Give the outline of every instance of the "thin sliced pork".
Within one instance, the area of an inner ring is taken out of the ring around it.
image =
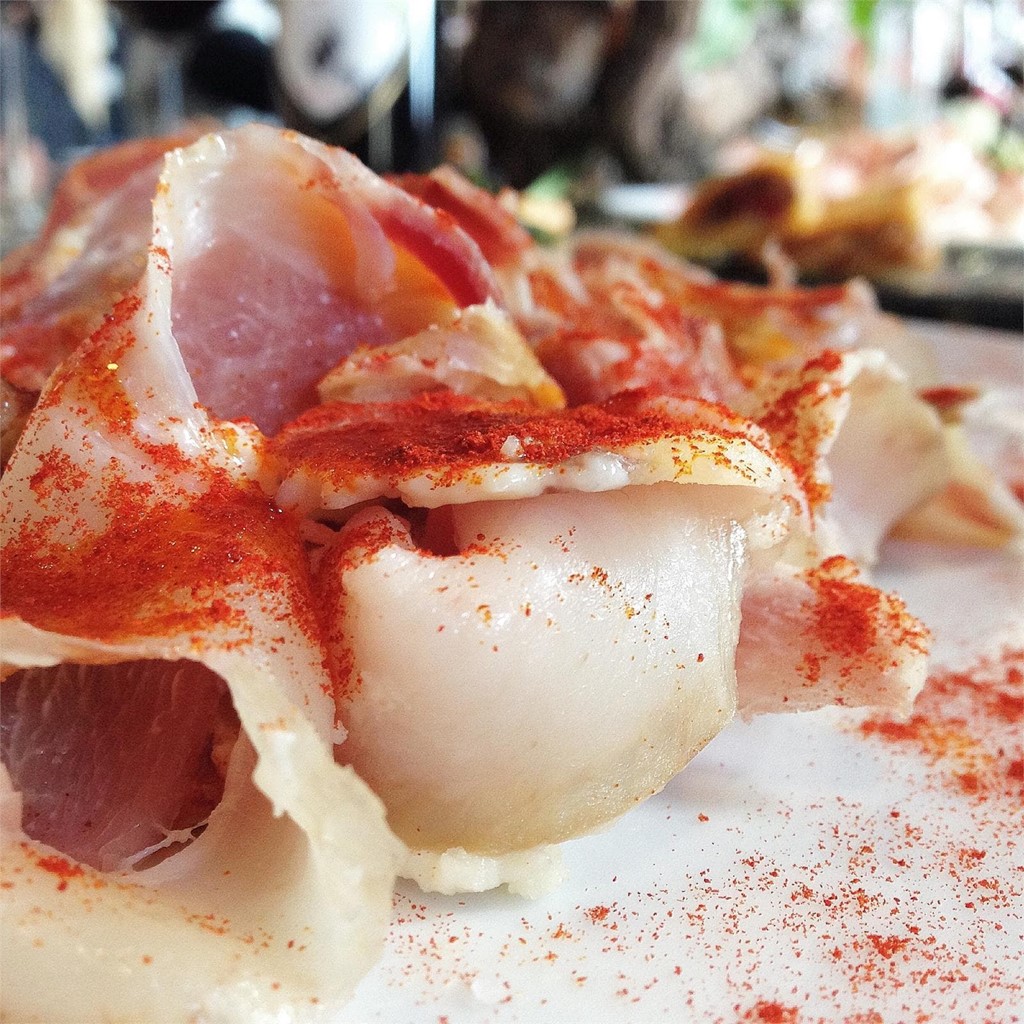
[[[789,578],[777,560],[807,504],[763,430],[719,406],[631,394],[553,414],[438,395],[392,406],[327,405],[286,427],[272,445],[285,477],[278,500],[320,522],[317,584],[348,737],[337,750],[382,795],[392,827],[417,855],[406,868],[423,884],[447,890],[497,884],[519,869],[515,857],[596,827],[659,789],[733,717],[746,581]],[[872,695],[902,705],[923,680],[923,647],[900,650],[907,667]],[[805,628],[820,611],[783,598],[793,615],[772,644],[807,651]],[[823,701],[846,689],[849,661],[822,662],[818,692]],[[751,600],[769,612],[756,591]],[[773,710],[786,709],[782,693]]]
[[[954,462],[950,441],[937,416],[895,364],[880,351],[864,347],[876,341],[910,360],[916,372],[925,372],[916,345],[877,311],[869,291],[859,283],[830,288],[756,287],[712,280],[645,243],[606,232],[580,235],[565,253],[538,262],[528,273],[533,310],[526,318],[542,361],[563,386],[570,401],[611,394],[624,387],[653,387],[665,393],[726,401],[764,426],[803,484],[819,519],[817,546],[824,555],[842,553],[868,565],[876,561],[879,544],[901,518],[948,487]],[[891,470],[880,487],[875,458],[883,450]],[[555,318],[547,322],[536,310],[545,310]]]
[[[836,492],[832,515],[845,536],[840,549],[867,565],[876,560],[879,541],[891,531],[936,543],[961,543],[1006,547],[1022,543],[1024,521],[1018,504],[988,464],[983,430],[963,432],[951,418],[939,435],[929,396],[953,394],[961,389],[943,387],[932,348],[905,322],[879,311],[868,284],[855,280],[843,285],[808,288],[785,285],[755,286],[715,280],[644,242],[607,232],[579,234],[570,248],[573,273],[597,302],[622,281],[641,282],[691,317],[704,317],[720,327],[737,374],[751,392],[726,391],[727,400],[754,417],[780,389],[779,376],[788,377],[791,385],[798,375],[839,353],[847,365],[848,407],[836,420],[827,466]],[[981,402],[966,405],[968,420],[982,421],[995,396],[985,396]],[[885,451],[889,468],[883,488],[869,453]],[[630,381],[633,386],[657,381],[657,376]],[[702,350],[691,350],[691,362]]]
[[[451,166],[441,166],[426,174],[402,174],[393,179],[402,189],[417,197],[435,209],[444,211],[456,219],[459,225],[477,244],[490,265],[500,274],[506,268],[514,272],[525,254],[535,247],[530,234],[494,196],[473,184]]]
[[[47,221],[39,238],[6,256],[0,265],[0,367],[5,381],[25,391],[38,392],[56,366],[96,328],[118,299],[142,277],[152,230],[152,200],[167,151],[196,140],[199,129],[167,137],[133,141],[93,155],[75,164],[57,186]]]
[[[502,250],[501,285],[479,249],[508,227],[497,218],[461,231],[447,208],[475,198],[450,182],[440,211],[375,177],[350,156],[290,133],[256,128],[212,135],[168,156],[156,197],[146,279],[52,377],[5,478],[6,666],[0,744],[10,785],[0,796],[12,886],[4,919],[21,981],[4,995],[13,1014],[57,1019],[55,974],[64,960],[95,1001],[74,1009],[96,1018],[310,1016],[344,998],[379,942],[394,859],[422,883],[450,890],[515,882],[549,857],[543,848],[608,821],[661,787],[742,708],[757,711],[871,701],[904,707],[923,678],[924,633],[899,604],[842,572],[821,516],[830,482],[827,464],[861,364],[845,355],[770,392],[720,326],[681,310],[658,282],[674,273],[711,288],[704,276],[621,248],[593,259],[582,242],[563,266],[525,245]],[[578,402],[595,379],[609,399],[553,412],[563,396],[522,343],[555,336],[577,317],[582,357],[570,351],[566,382]],[[820,629],[823,621],[847,623],[859,607],[863,644]],[[330,750],[377,791],[407,850],[397,852],[378,803]],[[759,402],[763,426],[707,399]],[[765,357],[803,367],[801,346]],[[747,656],[769,635],[773,652],[759,665]],[[128,969],[158,955],[167,959],[150,975]],[[134,945],[108,940],[129,919]],[[669,397],[627,390],[642,383],[676,393]],[[94,909],[83,940],[79,918],[87,898]],[[139,786],[123,786],[127,765],[138,765]],[[824,327],[807,329],[820,359]],[[317,404],[338,395],[376,404]],[[57,877],[50,904],[37,897]]]
[[[126,146],[117,165],[123,175],[89,174],[91,162],[72,171],[44,238],[4,262],[5,301],[2,334],[5,379],[19,388],[38,391],[51,371],[95,328],[116,299],[140,277],[150,248],[173,276],[172,311],[175,337],[201,401],[218,416],[235,420],[249,417],[268,433],[317,402],[317,382],[337,365],[347,378],[370,378],[365,388],[398,397],[411,393],[406,372],[439,388],[479,387],[481,395],[561,404],[561,394],[510,321],[479,336],[467,328],[453,344],[439,346],[435,328],[450,335],[462,309],[500,301],[500,287],[478,246],[449,216],[377,177],[350,154],[292,133],[253,126],[212,134],[169,153],[162,167],[157,157],[186,138]],[[501,334],[500,351],[491,352],[494,333]]]
[[[750,575],[743,594],[742,623],[736,661],[739,711],[744,715],[812,710],[833,705],[852,707],[881,706],[906,715],[925,682],[929,633],[896,596],[884,593],[860,579],[856,565],[839,555],[803,571],[784,564]]]
[[[813,288],[780,286],[758,286],[720,280],[674,257],[654,243],[610,232],[592,232],[579,234],[571,243],[572,266],[584,283],[598,291],[622,277],[636,278],[690,315],[706,317],[721,326],[730,356],[748,372],[763,365],[794,367],[826,348],[845,349],[861,345],[872,329],[878,308],[868,285],[856,280],[843,285]]]
[[[210,136],[170,155],[155,203],[154,246],[166,251],[173,273],[173,331],[201,402],[219,416],[234,420],[250,418],[267,434],[318,402],[318,380],[353,356],[346,374],[376,378],[368,385],[384,391],[391,380],[402,395],[408,393],[392,357],[416,348],[414,340],[397,351],[392,347],[413,336],[423,336],[431,348],[435,386],[455,386],[460,380],[462,351],[453,350],[451,373],[429,330],[448,327],[462,309],[501,299],[493,273],[474,242],[448,217],[379,178],[348,153],[291,133],[254,126]],[[510,324],[516,358],[499,364],[516,372],[499,386],[524,397],[559,393]],[[480,344],[470,382],[487,381],[487,344]],[[421,359],[415,370],[422,378],[428,359]]]
[[[867,566],[876,562],[880,544],[901,517],[944,489],[951,474],[947,439],[935,411],[919,399],[900,370],[877,349],[841,353],[828,350],[792,373],[781,373],[749,395],[740,406],[767,430],[776,446],[796,469],[819,519],[819,546],[825,554],[842,553]],[[881,452],[885,460],[884,485],[880,485],[879,460]]]
[[[0,714],[0,754],[22,799],[22,827],[26,834],[104,872],[136,867],[163,850],[186,844],[203,828],[222,797],[227,763],[240,728],[223,679],[194,661],[141,660],[110,665],[67,664],[52,668],[31,668],[16,672],[4,681]]]
[[[3,1015],[15,1020],[42,1021],[318,1020],[344,1000],[382,948],[397,854],[379,803],[355,776],[332,761],[334,705],[297,526],[271,504],[260,484],[259,440],[252,431],[211,421],[200,406],[170,337],[169,277],[153,262],[143,294],[129,294],[104,326],[63,365],[44,392],[3,480],[3,595],[0,735],[3,758]]]

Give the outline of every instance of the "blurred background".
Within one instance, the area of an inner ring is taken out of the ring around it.
[[[92,149],[136,136],[169,133],[184,121],[203,119],[230,126],[255,119],[292,127],[352,150],[378,172],[426,169],[445,160],[488,187],[512,186],[534,200],[540,228],[558,231],[577,217],[640,223],[675,217],[695,182],[742,167],[752,151],[793,148],[804,138],[916,132],[940,123],[996,182],[1003,175],[1024,173],[1023,0],[304,0],[2,0],[0,136],[3,244],[6,248],[37,231],[55,180],[67,164]],[[1010,209],[1002,226],[962,216],[959,230],[971,241],[1024,238],[1024,213]]]

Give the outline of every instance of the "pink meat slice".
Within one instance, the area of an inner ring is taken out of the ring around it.
[[[22,827],[26,834],[102,871],[131,867],[157,849],[190,841],[196,828],[204,824],[223,793],[224,780],[216,760],[223,753],[217,746],[238,732],[225,683],[214,673],[196,662],[143,660],[110,665],[65,665],[19,671],[3,683],[0,710],[0,754],[23,801]]]
[[[144,270],[147,252],[170,260],[173,332],[201,402],[222,419],[251,419],[268,434],[317,401],[316,382],[356,349],[391,344],[448,319],[452,310],[502,298],[493,273],[476,242],[451,217],[377,177],[349,153],[288,133],[258,125],[212,135],[163,156],[170,146],[188,144],[190,137],[160,140],[107,156],[102,167],[79,166],[59,195],[64,198],[40,242],[13,255],[3,265],[3,322],[0,334],[5,379],[18,387],[38,392],[53,369],[81,343]],[[61,254],[68,228],[74,228],[77,255]]]
[[[169,158],[155,204],[154,245],[170,254],[173,332],[201,402],[217,416],[229,420],[252,419],[265,433],[275,433],[285,421],[317,403],[316,383],[355,349],[390,344],[435,325],[454,309],[499,298],[497,283],[477,245],[452,220],[375,175],[349,154],[285,132],[252,126],[207,138]]]
[[[333,702],[297,525],[274,508],[256,479],[263,469],[256,431],[210,420],[198,402],[172,338],[167,256],[149,261],[143,281],[50,378],[0,481],[0,541],[3,545],[0,699],[6,724],[0,790],[4,827],[0,839],[0,940],[5,956],[3,1011],[17,1020],[249,1020],[294,1018],[301,1005],[331,1017],[383,946],[398,853],[373,795],[331,758]],[[221,706],[222,678],[241,728],[232,744],[233,716]],[[109,878],[92,864],[137,868]],[[170,831],[175,848],[158,849]]]
[[[142,276],[152,231],[152,200],[167,150],[196,140],[198,129],[173,136],[133,141],[96,154],[74,165],[58,185],[46,225],[38,239],[9,254],[0,264],[0,347],[4,380],[27,391],[39,391],[52,371],[96,327],[118,298]]]
[[[474,240],[492,266],[501,267],[516,264],[528,250],[536,248],[532,238],[516,219],[493,195],[475,186],[451,166],[441,166],[426,174],[405,174],[394,177],[395,184],[433,207],[451,215]]]

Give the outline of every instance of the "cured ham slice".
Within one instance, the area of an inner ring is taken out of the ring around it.
[[[526,253],[535,247],[533,240],[512,214],[491,194],[475,186],[451,166],[441,166],[426,174],[403,174],[394,179],[396,184],[432,207],[450,214],[464,231],[475,241],[492,267],[500,273],[504,269],[518,267]]]
[[[88,204],[71,188],[44,240],[5,267],[5,286],[11,289],[3,330],[6,378],[15,386],[38,390],[54,367],[95,327],[119,294],[139,279],[149,248],[173,278],[172,310],[175,338],[202,403],[222,418],[251,418],[267,433],[317,402],[317,381],[335,367],[347,379],[370,377],[366,390],[404,395],[412,391],[406,372],[434,387],[478,387],[484,396],[523,397],[544,404],[561,404],[561,394],[511,323],[472,330],[480,321],[501,319],[499,285],[476,244],[450,217],[380,179],[349,154],[291,133],[252,125],[236,131],[211,134],[189,146],[172,150],[163,166],[154,160],[173,140],[149,144],[141,153],[126,152],[120,166],[139,169],[122,181],[80,169],[70,180],[89,179]],[[465,308],[479,306],[486,311],[460,316]]]
[[[354,356],[339,374],[376,376],[369,386],[383,391],[391,381],[408,393],[395,369],[416,342],[391,348],[411,336],[423,336],[432,354],[415,368],[421,378],[431,358],[436,386],[453,387],[461,377],[460,350],[436,345],[436,337],[422,332],[449,328],[461,310],[501,298],[491,269],[472,240],[446,216],[377,177],[349,154],[294,134],[253,126],[235,132],[212,135],[170,156],[155,205],[155,246],[168,254],[173,280],[174,333],[201,402],[219,416],[235,420],[249,417],[267,434],[318,401],[316,384],[328,371]],[[524,395],[558,392],[525,344],[513,335],[498,369],[513,368],[524,376],[497,385]],[[486,379],[487,345],[480,345],[473,381]],[[513,360],[506,353],[512,345],[519,347]]]
[[[492,403],[452,394],[428,394],[410,402],[373,405],[327,404],[296,419],[270,444],[270,451],[281,462],[284,480],[277,494],[284,506],[310,512],[346,509],[371,498],[397,498],[411,507],[431,508],[484,500],[533,497],[549,491],[597,491],[683,479],[689,483],[722,483],[781,493],[790,480],[775,459],[768,436],[754,423],[720,405],[635,392],[617,396],[605,404],[552,412],[531,408],[523,403]]]
[[[652,385],[657,381],[676,382],[689,391],[712,400],[727,391],[734,374],[719,330],[706,331],[709,322],[669,303],[624,261],[616,261],[616,272],[598,281],[585,281],[575,261],[572,245],[546,249],[536,246],[524,252],[518,264],[502,275],[505,294],[522,331],[567,392],[571,405],[602,400],[618,391]],[[613,236],[617,244],[627,244],[618,234]]]
[[[484,503],[452,511],[453,540],[460,553],[445,560],[418,554],[407,527],[386,511],[361,514],[324,560],[325,589],[335,573],[344,594],[324,608],[343,623],[335,657],[351,657],[354,673],[341,705],[350,733],[340,752],[385,800],[391,827],[412,847],[443,851],[456,846],[491,857],[563,840],[612,819],[663,786],[725,725],[734,710],[732,659],[737,636],[742,534],[728,519],[694,498],[647,487],[640,496],[619,492],[592,494],[585,503],[554,494],[494,510]],[[629,543],[639,515],[664,524]],[[418,607],[410,589],[433,596],[428,608]],[[559,537],[564,543],[552,565]]]
[[[916,401],[905,379],[881,352],[867,350],[846,353],[826,352],[759,395],[753,416],[768,432],[781,458],[794,469],[811,512],[811,529],[798,529],[778,560],[757,563],[747,577],[742,600],[742,621],[736,662],[739,710],[744,714],[811,710],[827,706],[885,706],[898,714],[907,713],[925,681],[928,633],[896,596],[883,593],[862,580],[853,558],[863,564],[875,561],[879,543],[904,512],[941,488],[949,476],[946,443],[931,411]],[[887,487],[878,487],[877,452],[886,452]]]
[[[758,286],[720,280],[675,258],[651,242],[608,232],[583,233],[572,243],[572,266],[586,284],[598,293],[612,281],[626,277],[639,280],[691,315],[706,317],[721,326],[730,355],[742,369],[745,380],[756,384],[758,369],[794,368],[826,349],[846,350],[864,344],[874,327],[878,309],[869,286],[856,280],[843,285],[812,288],[781,286]]]
[[[747,390],[754,389],[780,371],[793,371],[825,350],[850,350],[885,332],[877,331],[878,314],[870,290],[860,283],[826,288],[757,287],[721,281],[675,258],[651,242],[612,232],[583,232],[562,249],[547,253],[536,249],[524,263],[518,287],[506,287],[521,326],[542,359],[571,396],[586,400],[603,397],[625,387],[650,387],[717,400],[735,401]]]
[[[20,670],[5,681],[0,709],[0,750],[22,800],[24,833],[105,872],[135,866],[159,851],[190,842],[222,798],[227,758],[238,735],[238,722],[222,679],[195,662],[143,660],[112,665],[71,665]]]
[[[735,714],[846,704],[906,706],[923,679],[925,633],[897,600],[868,587],[836,553],[828,500],[871,530],[847,535],[859,556],[938,474],[937,417],[879,354],[849,351],[870,329],[856,288],[805,296],[776,289],[760,306],[745,292],[719,320],[717,283],[643,244],[592,236],[549,258],[500,207],[449,171],[387,184],[349,155],[291,133],[256,127],[211,135],[167,154],[153,198],[152,237],[123,233],[115,264],[141,243],[146,272],[86,342],[70,344],[29,419],[4,480],[3,701],[0,714],[4,950],[17,980],[4,988],[3,1013],[20,1019],[67,1019],[66,984],[80,988],[74,1019],[314,1020],[333,1014],[380,948],[396,866],[425,885],[452,891],[511,883],[524,892],[556,873],[548,846],[603,824],[665,785]],[[884,445],[901,477],[893,501],[868,503],[866,452]],[[771,325],[779,337],[742,333],[748,324]]]
[[[935,412],[919,400],[901,372],[880,351],[862,350],[844,353],[826,352],[791,375],[781,375],[752,394],[742,405],[766,430],[797,471],[820,521],[819,546],[832,554],[839,551],[868,566],[876,561],[881,541],[904,515],[943,489],[950,475],[947,441]],[[886,483],[879,486],[877,458],[880,451],[886,454]]]
[[[531,292],[544,296],[544,309],[556,312],[554,324],[541,319],[532,332],[540,361],[564,389],[571,405],[602,401],[623,390],[654,387],[668,394],[726,400],[743,389],[724,343],[721,328],[703,316],[694,316],[637,280],[618,279],[596,290],[582,283],[573,289],[548,270],[537,269],[531,276]]]
[[[574,245],[573,266],[593,305],[621,280],[640,280],[692,317],[706,317],[721,328],[736,374],[749,391],[728,387],[728,377],[718,376],[718,393],[770,429],[774,440],[793,450],[792,442],[799,433],[805,477],[824,468],[835,496],[828,513],[843,533],[837,549],[868,565],[877,558],[878,544],[892,530],[936,543],[966,543],[987,546],[1017,545],[1024,536],[1020,508],[984,462],[986,428],[974,431],[971,440],[948,409],[941,429],[930,397],[954,394],[960,389],[943,387],[931,348],[900,320],[880,312],[864,282],[816,288],[758,287],[709,279],[646,243],[606,233],[583,234]],[[632,386],[654,383],[675,394],[684,376],[649,370],[636,358]],[[700,369],[702,354],[720,367],[727,361],[705,348],[680,347],[677,357]],[[771,404],[788,391],[802,412],[798,420],[777,405],[762,419]],[[869,453],[886,451],[890,471],[882,488]],[[715,395],[711,378],[693,372],[691,394]],[[991,398],[975,403],[959,403],[970,419],[983,420]],[[822,379],[822,366],[842,361],[829,384]],[[575,363],[572,381],[595,370]],[[780,437],[779,416],[790,424]],[[820,454],[827,453],[827,467],[821,467]],[[563,372],[552,363],[555,378]]]
[[[339,708],[349,732],[338,752],[383,796],[391,825],[410,847],[442,854],[451,848],[495,858],[568,838],[616,816],[663,785],[733,716],[735,695],[734,664],[743,574],[750,550],[775,545],[788,529],[787,478],[757,427],[708,404],[669,402],[634,395],[557,414],[436,395],[395,406],[327,406],[305,415],[278,435],[273,451],[286,469],[278,501],[324,521],[343,522],[320,554],[317,586],[328,627],[332,661],[342,684]]]
[[[0,364],[5,381],[28,392],[38,392],[57,365],[96,328],[117,299],[137,282],[143,273],[152,227],[151,204],[166,151],[193,141],[200,133],[198,129],[174,136],[134,141],[97,153],[75,164],[57,186],[46,225],[38,239],[5,257],[0,267]]]
[[[863,347],[876,341],[920,364],[911,342],[875,310],[870,294],[855,285],[822,289],[764,288],[713,281],[646,243],[599,232],[579,237],[571,247],[568,263],[535,266],[529,278],[532,302],[555,316],[554,325],[531,313],[539,355],[572,400],[607,395],[624,387],[652,387],[664,393],[724,400],[763,425],[800,479],[819,517],[818,548],[827,554],[842,552],[867,565],[877,559],[878,545],[898,520],[947,486],[951,469],[949,445],[937,416],[884,353]],[[885,450],[893,471],[880,488],[873,454]]]
[[[551,254],[537,246],[498,199],[476,187],[451,168],[441,167],[427,175],[402,175],[396,180],[404,189],[452,215],[475,240],[499,276],[507,300],[546,368],[557,378],[572,405],[599,402],[620,391],[656,384],[668,393],[682,393],[712,399],[726,397],[734,388],[729,357],[722,345],[721,332],[656,292],[634,272],[599,282],[587,281],[581,264],[563,268],[560,253]],[[626,245],[621,236],[607,235],[607,244]],[[630,243],[630,261],[635,261],[638,243]],[[660,260],[683,266],[661,251]]]
[[[402,869],[425,887],[451,892],[508,883],[531,891],[554,871],[543,848],[606,822],[660,788],[731,719],[737,705],[758,713],[864,701],[904,708],[924,681],[925,633],[899,602],[840,572],[840,562],[816,559],[807,497],[761,428],[717,405],[630,393],[598,405],[551,413],[436,394],[396,405],[327,404],[285,427],[271,446],[285,476],[277,500],[313,519],[308,536],[318,545],[316,582],[347,737],[337,750],[384,799],[390,824],[413,852]],[[755,654],[764,643],[774,648],[761,662]]]
[[[379,952],[389,912],[397,850],[379,803],[358,779],[331,759],[334,707],[298,529],[260,488],[259,438],[252,430],[210,420],[200,406],[170,337],[169,278],[154,260],[141,292],[124,298],[106,324],[53,375],[3,479],[2,749],[4,1016],[27,1021],[319,1019],[344,1000]]]

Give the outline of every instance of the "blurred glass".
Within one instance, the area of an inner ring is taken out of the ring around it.
[[[872,15],[870,39],[871,59],[867,90],[866,122],[869,127],[882,130],[920,127],[935,120],[939,112],[942,88],[952,72],[960,26],[960,5],[943,0],[878,0]]]
[[[186,117],[184,70],[187,48],[194,35],[205,22],[216,5],[218,0],[115,0],[115,7],[123,17],[127,28],[125,50],[125,95],[130,134],[136,136],[169,134],[178,128]]]
[[[27,44],[24,25],[5,18],[0,25],[0,102],[2,106],[2,134],[0,138],[0,254],[4,254],[33,236],[42,224],[48,184],[48,164],[45,148],[30,134],[26,76],[25,69]]]

